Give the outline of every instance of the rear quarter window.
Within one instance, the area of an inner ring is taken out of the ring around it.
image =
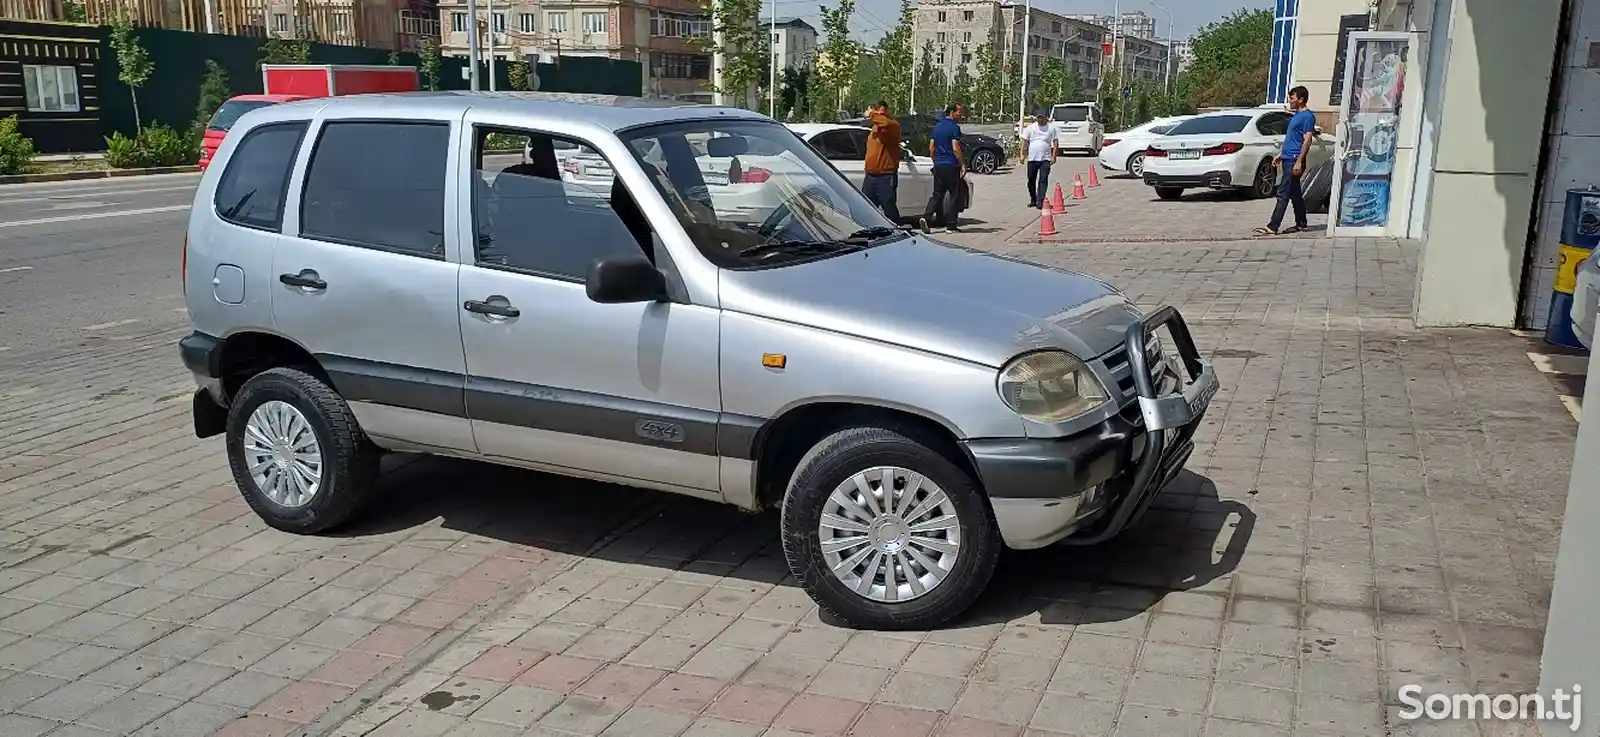
[[[285,197],[293,164],[308,125],[304,120],[263,125],[249,130],[238,143],[227,162],[214,194],[214,208],[219,217],[234,224],[259,229],[277,231],[281,228]]]

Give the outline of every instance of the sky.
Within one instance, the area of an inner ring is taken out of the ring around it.
[[[1205,24],[1225,16],[1241,8],[1261,9],[1272,7],[1272,0],[1157,0],[1172,13],[1172,21],[1176,28],[1175,38],[1186,38]],[[899,0],[857,0],[857,11],[851,26],[855,36],[864,42],[873,43],[892,27],[898,16]],[[1119,0],[1036,0],[1034,6],[1049,11],[1064,14],[1112,14]],[[820,30],[819,3],[825,1],[831,6],[833,0],[776,0],[778,17],[801,17]],[[1155,17],[1158,23],[1157,33],[1164,39],[1168,34],[1168,14],[1153,8],[1147,0],[1120,0],[1121,11],[1141,10]],[[763,18],[770,12],[774,0],[763,0]]]

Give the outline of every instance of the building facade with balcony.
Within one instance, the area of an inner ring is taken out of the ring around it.
[[[1109,41],[1109,30],[1096,24],[1033,7],[1030,15],[1026,5],[984,0],[951,0],[944,2],[924,2],[915,9],[914,47],[920,64],[923,49],[932,44],[934,66],[952,79],[960,68],[975,77],[977,49],[985,42],[991,43],[1001,58],[1010,60],[1008,68],[1019,68],[1026,53],[1030,91],[1040,84],[1039,71],[1048,59],[1059,59],[1070,72],[1075,73],[1087,91],[1098,87],[1102,66],[1102,43]]]
[[[1106,28],[1120,36],[1132,36],[1145,39],[1157,39],[1157,22],[1156,18],[1142,11],[1135,10],[1122,13],[1121,15],[1097,14],[1069,14],[1067,17],[1083,21]]]
[[[815,28],[805,21],[797,18],[779,18],[771,23],[771,40],[774,65],[779,69],[802,69],[807,67],[814,59],[818,49],[818,34]]]

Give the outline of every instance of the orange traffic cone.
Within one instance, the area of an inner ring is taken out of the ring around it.
[[[1080,175],[1074,175],[1074,186],[1072,198],[1076,200],[1081,200],[1086,199],[1086,194],[1084,188],[1084,184]]]
[[[1040,209],[1041,217],[1040,222],[1039,237],[1055,236],[1058,232],[1054,223],[1053,214],[1050,207],[1048,205]]]
[[[1050,204],[1055,213],[1061,214],[1065,214],[1066,210],[1064,202],[1063,192],[1060,182],[1055,184],[1053,196],[1053,200]]]
[[[1088,171],[1088,180],[1087,185],[1090,187],[1097,187],[1101,185],[1097,175],[1097,165],[1091,164]]]

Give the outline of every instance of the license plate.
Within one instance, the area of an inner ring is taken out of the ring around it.
[[[1196,150],[1181,150],[1179,151],[1174,151],[1170,153],[1170,158],[1176,160],[1195,160],[1200,158],[1200,151]]]
[[[1217,391],[1219,384],[1218,382],[1208,382],[1195,396],[1190,399],[1188,403],[1191,411],[1197,413],[1208,406]]]

